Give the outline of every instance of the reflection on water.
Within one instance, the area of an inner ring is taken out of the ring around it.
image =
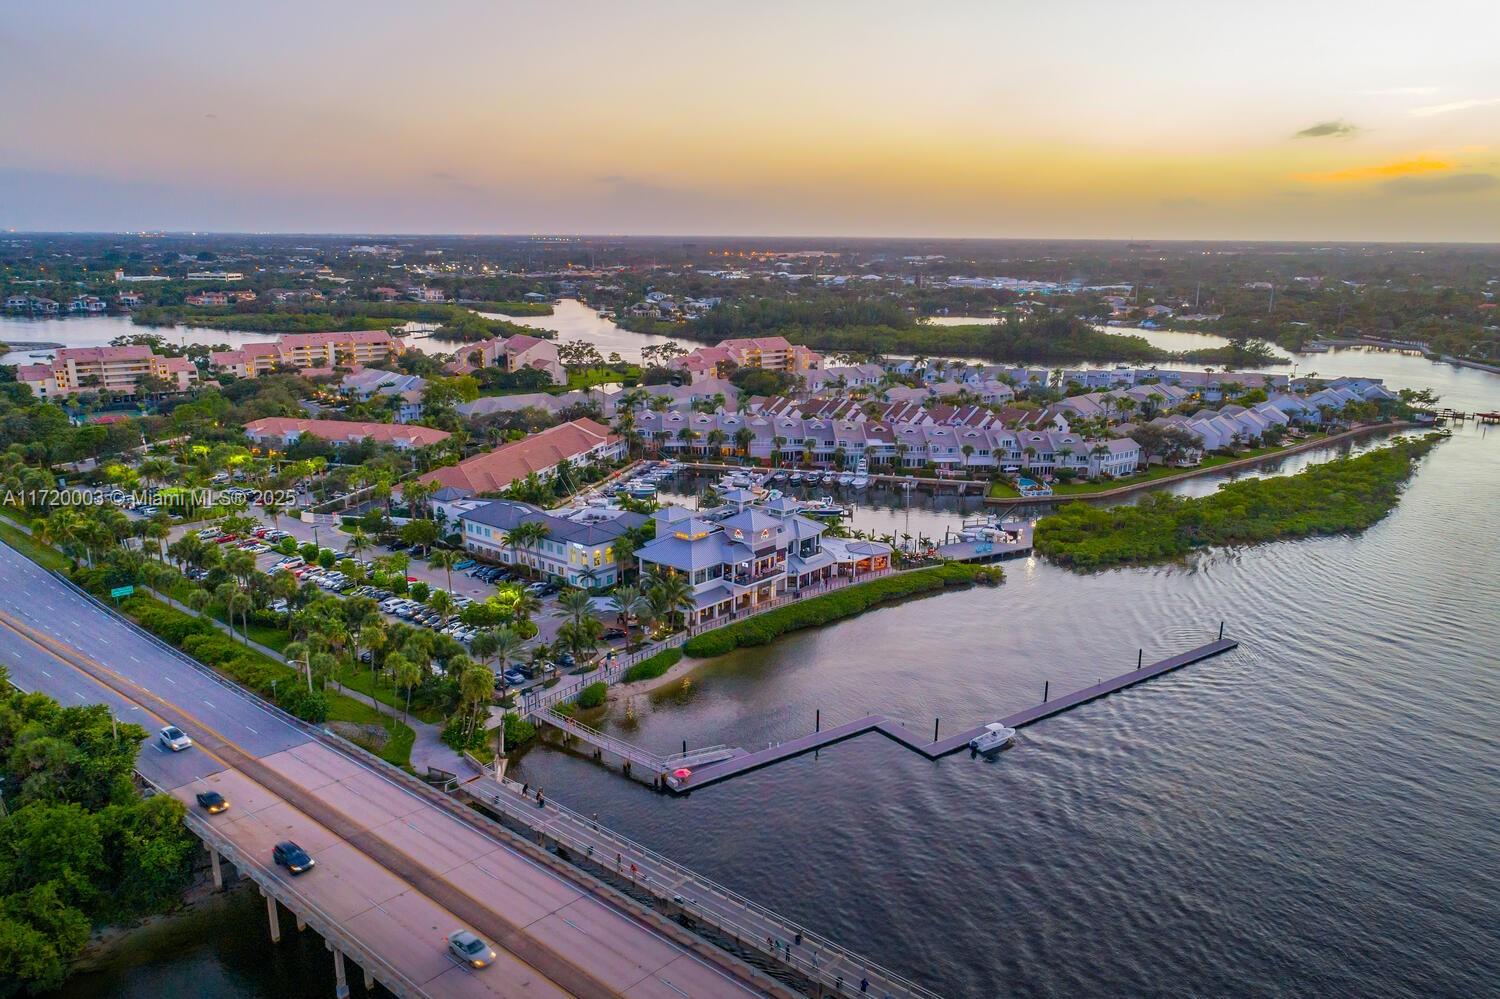
[[[503,318],[517,324],[556,332],[560,343],[580,339],[589,342],[606,358],[612,353],[619,353],[624,360],[639,363],[641,347],[676,342],[690,350],[695,344],[661,336],[638,333],[623,329],[591,308],[574,299],[564,299],[554,303],[554,315],[534,317],[509,317],[485,314],[491,318]]]

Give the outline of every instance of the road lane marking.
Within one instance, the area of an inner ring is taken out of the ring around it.
[[[202,699],[202,703],[211,708],[212,709],[217,710],[215,705],[206,699]]]
[[[49,677],[47,678],[52,678],[52,674],[44,669],[39,670],[43,675]]]

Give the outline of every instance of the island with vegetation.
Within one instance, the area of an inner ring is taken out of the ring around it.
[[[1213,495],[1191,498],[1156,493],[1139,504],[1103,508],[1082,503],[1071,504],[1038,522],[1034,536],[1035,550],[1061,564],[1078,570],[1173,560],[1202,547],[1247,544],[1363,530],[1383,518],[1397,503],[1401,489],[1415,469],[1416,462],[1444,437],[1436,433],[1417,438],[1397,438],[1387,447],[1315,466],[1291,476],[1250,479],[1225,485]]]

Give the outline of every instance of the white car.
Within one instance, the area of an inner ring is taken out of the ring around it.
[[[192,747],[193,742],[186,734],[177,727],[170,725],[160,730],[159,739],[164,746],[174,752],[179,752]]]
[[[497,956],[495,950],[485,941],[472,932],[465,930],[459,930],[449,935],[447,939],[450,954],[458,960],[472,968],[481,969],[493,962]]]

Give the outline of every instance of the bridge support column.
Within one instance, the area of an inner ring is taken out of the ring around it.
[[[337,999],[346,999],[351,994],[347,982],[344,955],[339,949],[330,947],[333,954],[336,983],[335,995]]]
[[[211,860],[212,875],[214,887],[216,891],[223,891],[223,880],[220,856],[214,848],[210,847],[208,849]]]
[[[306,921],[299,915],[295,915],[295,925],[299,933],[306,930]]]
[[[276,898],[263,890],[267,904],[268,919],[272,943],[280,943],[281,937]]]
[[[375,979],[373,975],[368,969],[363,969],[363,978],[364,988],[367,993],[372,993],[375,987]]]

